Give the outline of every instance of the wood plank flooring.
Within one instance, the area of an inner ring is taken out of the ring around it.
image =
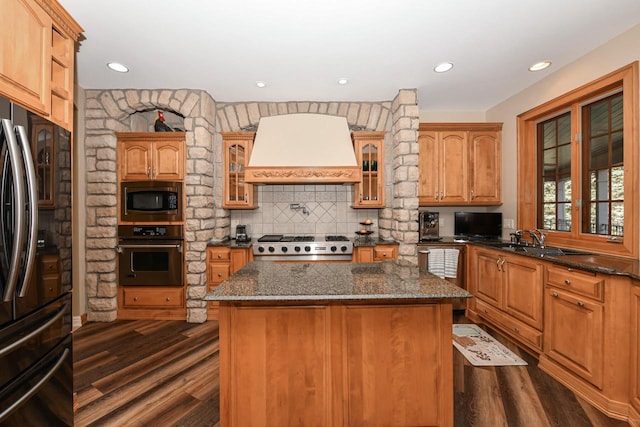
[[[219,426],[218,334],[218,324],[214,321],[193,325],[182,321],[161,321],[141,320],[87,324],[74,333],[74,388],[78,394],[78,408],[75,419],[75,426],[176,426],[192,427]],[[544,427],[548,426],[577,427],[621,427],[629,424],[604,416],[536,367],[538,361],[492,331],[493,335],[528,362],[529,366],[491,367],[480,368],[471,366],[461,354],[454,350],[455,427]]]

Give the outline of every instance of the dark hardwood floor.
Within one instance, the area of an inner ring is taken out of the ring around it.
[[[74,333],[74,387],[78,394],[78,407],[74,426],[219,426],[218,339],[218,323],[213,321],[202,324],[191,324],[181,321],[152,321],[142,320],[87,324]],[[527,427],[559,426],[566,427],[622,427],[628,424],[605,416],[537,368],[535,359],[492,331],[493,335],[528,362],[528,366],[493,367],[483,368],[470,366],[459,352],[454,350],[455,427],[494,427],[498,426]]]

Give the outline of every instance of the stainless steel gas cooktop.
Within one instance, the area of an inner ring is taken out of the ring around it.
[[[260,237],[253,246],[254,259],[258,260],[289,261],[326,261],[351,260],[353,249],[353,244],[346,236],[332,235],[323,236],[270,234]]]

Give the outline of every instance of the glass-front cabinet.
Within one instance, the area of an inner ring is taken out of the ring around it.
[[[373,208],[384,207],[384,154],[383,149],[385,132],[374,132],[362,131],[360,132],[353,132],[352,135],[356,159],[362,171],[361,182],[354,184],[354,193],[353,208]]]
[[[255,132],[222,132],[224,151],[224,192],[223,207],[229,209],[252,209],[257,207],[257,199],[255,196],[255,190],[253,185],[245,182],[245,169],[248,163],[255,135]]]
[[[38,184],[38,206],[41,208],[52,208],[55,206],[54,190],[54,175],[55,171],[54,162],[55,147],[54,136],[54,125],[47,121],[40,121],[34,118],[32,125],[32,150]]]

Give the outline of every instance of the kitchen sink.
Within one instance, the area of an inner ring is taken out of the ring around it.
[[[489,246],[502,249],[510,250],[516,252],[523,252],[535,255],[544,256],[556,256],[579,255],[589,255],[591,253],[577,250],[553,247],[545,247],[543,248],[523,245],[507,242],[502,242],[500,243],[490,243]]]

